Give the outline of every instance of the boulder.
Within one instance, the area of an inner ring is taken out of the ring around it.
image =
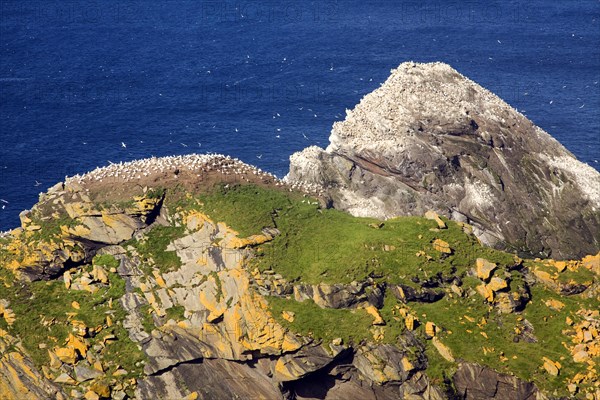
[[[448,398],[443,391],[431,383],[427,375],[421,372],[417,372],[407,381],[400,387],[400,395],[397,397],[401,399],[422,400],[444,400]]]
[[[400,301],[405,303],[408,302],[417,302],[432,303],[437,301],[444,297],[444,292],[423,288],[417,289],[407,285],[397,284],[399,285],[389,285],[388,288],[395,297]]]
[[[353,110],[348,110],[345,121],[334,124],[326,150],[313,146],[291,156],[288,181],[320,187],[334,207],[355,215],[385,219],[401,215],[421,215],[430,210],[473,226],[474,232],[484,243],[500,248],[515,249],[527,254],[553,255],[556,259],[575,258],[598,253],[600,246],[600,172],[578,161],[566,148],[501,99],[443,63],[420,64],[410,62],[400,65],[380,88],[365,96]]]
[[[448,347],[439,340],[437,336],[432,338],[432,343],[440,355],[445,359],[450,362],[454,362],[456,360],[455,359],[449,347]]]
[[[297,380],[309,374],[319,370],[325,367],[331,363],[339,356],[341,357],[346,352],[342,350],[336,351],[330,355],[331,350],[327,350],[320,345],[312,345],[304,347],[294,354],[287,354],[279,358],[276,362],[273,369],[273,378],[280,382],[292,381]]]
[[[311,299],[318,305],[323,308],[334,308],[338,309],[355,308],[369,303],[379,309],[383,306],[384,288],[377,284],[372,284],[368,282],[354,282],[349,284],[336,284],[332,285],[326,284],[309,285],[305,284],[299,284],[294,286],[294,298],[298,301],[303,301],[307,299]]]
[[[415,367],[407,358],[407,354],[395,346],[385,344],[383,345],[365,345],[358,348],[355,358],[354,364],[361,374],[369,380],[379,385],[390,382],[403,382],[407,380],[411,372]],[[422,368],[423,364],[418,366]]]
[[[476,271],[477,277],[485,281],[488,281],[492,273],[497,267],[495,263],[492,263],[482,258],[478,258],[476,261]]]
[[[429,210],[424,214],[425,219],[426,218],[435,221],[437,224],[439,229],[446,229],[447,227],[445,223],[439,216],[435,211]]]

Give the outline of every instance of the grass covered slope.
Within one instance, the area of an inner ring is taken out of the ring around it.
[[[465,225],[445,220],[446,229],[439,229],[436,221],[418,217],[400,217],[383,222],[374,219],[353,217],[337,210],[320,208],[316,200],[249,185],[222,187],[200,197],[201,209],[216,220],[223,221],[245,235],[257,234],[265,227],[276,228],[281,232],[275,239],[256,248],[255,265],[262,271],[273,271],[292,283],[335,284],[371,279],[375,282],[387,285],[399,284],[417,288],[425,286],[444,293],[444,297],[437,302],[400,301],[387,290],[380,314],[386,322],[384,326],[373,328],[373,317],[364,310],[324,309],[309,300],[299,303],[291,296],[270,298],[273,315],[285,326],[300,333],[324,340],[337,338],[356,343],[366,340],[394,343],[406,328],[406,314],[417,320],[415,331],[425,341],[427,322],[435,324],[437,337],[450,351],[455,359],[479,363],[526,380],[532,380],[544,391],[564,396],[594,388],[600,353],[589,352],[585,362],[574,362],[571,349],[577,344],[575,325],[590,318],[583,310],[597,313],[600,306],[597,294],[598,276],[585,267],[568,268],[556,275],[556,282],[563,281],[589,288],[581,294],[565,296],[556,292],[557,288],[536,278],[531,270],[557,270],[542,260],[522,261],[513,255],[482,246]],[[506,282],[507,287],[498,291],[510,293],[524,292],[529,299],[518,312],[502,313],[494,302],[487,301],[477,290],[485,281],[476,276],[476,261],[479,257],[497,265],[493,275]],[[429,374],[441,381],[451,376],[456,364],[443,359],[428,339]],[[282,317],[282,311],[291,311],[295,316],[292,322]],[[557,364],[558,375],[545,359]]]
[[[283,187],[231,182],[193,191],[178,185],[149,191],[160,194],[161,214],[155,223],[119,245],[139,256],[140,270],[149,277],[178,270],[183,263],[175,251],[168,250],[174,241],[186,235],[185,216],[197,212],[238,232],[240,239],[269,232],[269,240],[238,242],[252,248],[251,268],[254,287],[267,297],[272,315],[284,328],[325,343],[338,342],[356,347],[368,343],[405,345],[407,332],[416,337],[422,345],[409,349],[414,361],[424,347],[428,360],[427,374],[439,385],[446,385],[461,361],[474,362],[533,382],[549,395],[582,397],[597,390],[600,355],[600,309],[598,276],[600,255],[582,261],[522,260],[511,254],[481,246],[468,225],[432,217],[398,217],[384,222],[369,218],[357,218],[337,210],[321,208],[319,200]],[[73,331],[86,327],[84,346],[98,354],[111,388],[118,384],[127,392],[127,381],[143,375],[144,356],[122,325],[126,314],[117,300],[125,293],[124,281],[114,272],[119,262],[106,253],[78,266],[69,287],[64,280],[18,282],[13,275],[15,259],[9,238],[0,238],[0,305],[0,329],[22,339],[23,346],[40,368],[52,362],[49,350],[64,346]],[[335,287],[345,288],[360,283],[368,293],[380,289],[383,301],[374,308],[364,304],[343,308],[326,308],[318,297],[299,302],[301,289],[328,291]],[[178,306],[167,309],[164,319],[185,320],[184,310]],[[142,322],[148,333],[154,329],[149,306]],[[45,234],[44,227],[34,231],[37,236]],[[91,368],[96,360],[93,353],[88,361]],[[271,290],[278,285],[290,290]],[[110,198],[102,201],[110,209]],[[84,359],[83,350],[74,356]]]
[[[128,333],[122,324],[127,314],[118,301],[125,292],[125,281],[114,271],[119,262],[109,255],[99,255],[88,265],[83,265],[73,280],[90,282],[79,287],[57,280],[32,282],[27,284],[18,281],[10,270],[0,267],[0,300],[5,301],[6,307],[0,307],[0,337],[2,330],[21,339],[21,343],[37,367],[44,372],[47,368],[61,363],[74,364],[80,359],[86,365],[90,375],[102,377],[93,383],[97,391],[116,386],[132,396],[133,386],[130,381],[141,376],[145,357],[136,344],[130,340]],[[11,314],[15,319],[6,317]],[[74,377],[80,376],[75,372]]]

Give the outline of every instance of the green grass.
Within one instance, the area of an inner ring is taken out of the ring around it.
[[[149,334],[155,329],[156,329],[156,325],[154,324],[152,314],[153,310],[151,306],[148,304],[144,304],[140,306],[139,310],[141,317],[142,321],[142,326],[144,327],[144,331]]]
[[[293,206],[281,212],[275,221],[282,234],[262,248],[259,267],[263,269],[273,269],[289,280],[299,280],[310,283],[346,283],[355,280],[363,280],[368,276],[380,276],[388,283],[410,283],[413,277],[423,281],[436,276],[451,276],[460,275],[473,266],[476,257],[485,257],[492,261],[513,264],[512,256],[480,246],[474,238],[464,233],[458,224],[448,222],[448,229],[435,230],[436,223],[420,217],[401,217],[386,221],[383,227],[378,230],[370,226],[378,220],[366,218],[356,218],[337,210],[321,210],[314,206],[295,202]],[[446,257],[432,247],[434,239],[441,239],[449,243],[454,253]],[[432,260],[415,254],[423,250]]]
[[[36,241],[55,242],[61,235],[61,226],[66,226],[70,228],[83,224],[79,221],[71,218],[66,215],[61,216],[57,218],[42,219],[37,213],[31,216],[32,224],[35,225],[39,225],[41,229],[34,231],[29,241]]]
[[[218,272],[212,271],[209,275],[215,280],[216,288],[216,292],[215,297],[217,302],[220,302],[223,297],[222,283],[217,273]]]
[[[7,288],[4,284],[0,284],[0,298],[8,299],[17,319],[11,328],[2,319],[0,326],[12,335],[21,338],[24,347],[36,365],[40,367],[49,364],[48,349],[64,346],[71,327],[67,313],[75,313],[74,319],[81,321],[89,328],[105,325],[107,312],[112,312],[113,325],[105,328],[95,336],[88,338],[91,347],[109,333],[115,335],[117,340],[107,345],[102,351],[103,363],[113,365],[108,369],[111,374],[118,364],[130,372],[125,378],[141,376],[142,372],[140,367],[135,366],[135,363],[145,359],[144,355],[130,339],[128,334],[121,324],[127,314],[118,301],[125,292],[125,281],[116,274],[108,272],[110,286],[102,287],[94,294],[87,292],[66,289],[64,283],[59,281],[39,281],[26,284],[18,284]],[[12,273],[0,267],[0,274],[3,282],[10,281]],[[73,301],[79,302],[80,310],[72,307]],[[39,343],[46,343],[47,349],[39,349]],[[44,326],[42,318],[51,323]],[[109,305],[109,299],[113,299],[111,309]],[[85,270],[91,270],[91,266],[87,266]]]
[[[151,199],[159,199],[163,198],[166,192],[165,188],[160,187],[156,187],[158,188],[150,188],[145,195],[146,198]]]
[[[223,222],[239,232],[242,237],[259,234],[264,227],[276,228],[282,233],[273,240],[255,248],[256,257],[248,268],[271,269],[291,282],[318,283],[347,283],[371,277],[380,282],[397,283],[418,287],[426,280],[457,277],[462,279],[465,293],[482,282],[467,275],[478,257],[482,257],[499,264],[494,276],[510,275],[510,291],[526,287],[522,273],[513,269],[514,255],[484,247],[472,236],[464,233],[461,225],[445,220],[449,228],[439,230],[435,222],[419,217],[401,217],[389,220],[376,229],[380,221],[368,218],[357,218],[336,210],[324,210],[303,195],[258,187],[257,185],[218,185],[203,193],[192,196],[180,188],[153,191],[146,196],[164,197],[169,214],[194,210],[204,212],[216,222]],[[564,320],[568,316],[576,320],[575,312],[581,308],[597,309],[598,301],[577,296],[560,296],[541,285],[531,287],[532,301],[522,313],[500,315],[477,294],[461,298],[447,296],[435,303],[412,303],[401,306],[389,291],[380,312],[385,321],[383,343],[397,343],[404,332],[404,322],[396,311],[398,306],[409,308],[422,322],[415,332],[424,342],[429,363],[428,374],[437,384],[446,385],[457,365],[444,360],[424,336],[424,323],[429,320],[444,329],[438,336],[452,351],[455,358],[489,366],[501,372],[513,374],[525,380],[532,380],[543,390],[567,397],[566,378],[584,370],[583,364],[574,364],[562,343],[570,339],[561,333],[568,328]],[[11,328],[0,326],[24,337],[25,347],[33,352],[37,363],[45,361],[48,355],[36,348],[40,339],[51,335],[62,341],[67,333],[64,323],[73,299],[81,304],[80,314],[89,327],[102,322],[108,297],[118,298],[124,291],[123,282],[111,273],[111,286],[95,294],[67,291],[61,283],[37,282],[18,289],[4,287],[0,279],[0,298],[8,298],[17,315],[17,323]],[[372,317],[364,310],[321,309],[312,301],[299,302],[289,299],[269,297],[269,307],[276,321],[295,332],[327,342],[339,337],[347,344],[373,340]],[[185,234],[185,226],[155,226],[142,239],[126,242],[137,249],[145,272],[151,275],[153,264],[163,272],[179,268],[181,263],[175,252],[166,251],[168,244]],[[132,342],[120,340],[104,355],[125,367],[125,360],[140,360],[139,352]],[[522,325],[521,316],[533,324],[538,343],[515,342],[515,327]],[[559,275],[559,282],[590,282],[597,278],[588,270],[566,271]],[[541,368],[543,356],[562,363],[561,375],[552,378]],[[119,265],[112,255],[94,257],[93,264],[111,268]],[[149,333],[155,328],[147,305],[141,308],[144,329]],[[431,244],[436,238],[448,242],[453,251],[450,255],[441,254]],[[167,319],[183,320],[184,307],[178,306],[166,310]],[[566,304],[562,311],[551,310],[543,302],[552,297]],[[40,314],[61,322],[43,330],[39,323]],[[294,323],[283,319],[280,313],[285,310],[295,312]],[[126,331],[116,324],[111,331],[120,338],[126,336]],[[219,276],[215,273],[218,300],[223,296]],[[0,278],[12,283],[13,278],[0,268]],[[57,226],[50,226],[44,235],[53,235]],[[116,309],[116,318],[125,318],[122,309]],[[539,266],[553,273],[556,268]],[[0,249],[0,259],[9,257]],[[136,371],[130,362],[125,369]],[[484,355],[483,347],[494,350]],[[533,266],[532,261],[526,261],[524,266]],[[488,322],[479,327],[482,317]],[[476,320],[471,323],[464,315]]]
[[[166,250],[169,244],[174,240],[183,236],[184,232],[184,227],[156,225],[147,233],[144,238],[139,240],[132,239],[124,244],[125,247],[131,245],[136,248],[143,264],[147,265],[151,264],[152,259],[161,272],[166,272],[181,267],[181,261],[175,252]],[[150,273],[150,271],[145,272]]]
[[[239,233],[242,238],[255,234],[260,234],[262,229],[268,227],[275,228],[275,218],[278,211],[288,208],[291,204],[291,196],[280,191],[266,189],[253,185],[241,185],[237,184],[228,186],[218,185],[209,193],[198,196],[203,205],[202,210],[208,214],[214,221],[225,222]]]
[[[165,203],[170,209],[183,210],[199,210],[206,213],[216,222],[224,222],[244,236],[260,233],[264,227],[276,227],[282,232],[275,240],[262,246],[258,252],[258,267],[263,270],[272,268],[289,280],[301,280],[308,283],[340,283],[363,279],[372,274],[383,276],[388,282],[399,282],[410,283],[410,278],[415,276],[423,281],[439,274],[448,276],[463,273],[474,264],[476,258],[481,257],[507,265],[513,265],[512,255],[486,248],[480,245],[475,238],[464,233],[460,225],[448,221],[448,229],[436,230],[436,223],[420,217],[402,217],[387,221],[381,229],[375,229],[368,225],[380,222],[367,218],[355,218],[341,211],[319,208],[314,200],[297,194],[262,188],[255,185],[219,185],[209,192],[190,198],[181,193],[167,194]],[[438,238],[447,241],[454,251],[448,258],[433,249],[431,242]],[[432,257],[431,261],[415,255],[422,250]],[[384,252],[385,247],[394,250]]]
[[[119,267],[119,261],[113,256],[109,254],[105,254],[101,255],[97,255],[93,258],[92,262],[94,265],[103,266],[109,268],[115,268]]]
[[[185,319],[184,315],[185,309],[183,306],[174,306],[165,310],[166,314],[166,318],[167,320],[172,319],[176,321],[180,321]]]
[[[311,300],[307,300],[303,302],[274,297],[269,297],[268,300],[273,317],[283,326],[297,333],[327,342],[331,342],[334,338],[342,338],[345,344],[355,343],[359,343],[366,338],[373,336],[369,331],[371,327],[372,318],[363,310],[350,310],[322,309]],[[295,313],[295,317],[294,321],[290,323],[281,316],[282,311],[291,311]]]
[[[532,289],[532,301],[521,315],[535,327],[534,335],[539,339],[538,343],[528,343],[524,341],[514,342],[514,330],[520,323],[517,319],[521,314],[501,315],[484,303],[479,297],[454,299],[447,298],[433,304],[415,303],[410,305],[422,321],[431,321],[453,334],[443,333],[441,339],[452,351],[455,358],[487,365],[501,372],[515,375],[524,380],[534,380],[539,387],[552,392],[556,389],[560,395],[567,395],[565,377],[572,376],[576,373],[585,371],[584,364],[575,364],[561,342],[569,342],[569,338],[562,334],[563,330],[569,328],[565,322],[566,316],[572,316],[580,307],[597,308],[597,302],[579,297],[567,297],[557,295],[536,284]],[[547,357],[562,364],[561,374],[557,377],[552,377],[542,370],[542,357]],[[566,307],[560,311],[554,311],[543,303],[550,298],[554,298],[564,303]],[[483,316],[488,323],[481,328],[477,326]],[[493,353],[484,354],[483,347],[496,349]],[[468,321],[464,315],[474,318],[475,322]],[[500,361],[501,352],[508,360]],[[485,332],[489,338],[482,336],[479,332]]]

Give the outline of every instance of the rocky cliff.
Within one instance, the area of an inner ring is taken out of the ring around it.
[[[344,123],[336,125],[328,151],[312,147],[294,156],[287,183],[233,158],[216,155],[154,158],[106,166],[57,184],[41,195],[38,204],[20,214],[21,226],[0,236],[0,400],[43,399],[207,399],[332,399],[390,400],[495,399],[535,400],[568,398],[600,400],[600,254],[598,247],[598,174],[581,165],[557,143],[495,97],[446,66],[404,64],[381,89],[366,98]],[[559,256],[578,255],[572,259],[527,258],[483,245],[479,239],[526,253],[552,251]]]
[[[113,399],[450,399],[543,399],[563,396],[600,399],[597,375],[600,356],[599,276],[600,254],[577,261],[527,260],[482,246],[473,236],[471,225],[450,221],[430,211],[423,217],[405,217],[384,221],[354,217],[322,206],[322,201],[236,160],[219,156],[192,156],[144,160],[105,167],[57,185],[42,195],[34,208],[21,214],[22,226],[0,237],[0,398]]]
[[[474,226],[477,236],[487,244],[531,255],[571,258],[597,252],[600,247],[600,173],[579,161],[553,138],[495,95],[460,74],[449,66],[441,63],[425,64],[403,63],[380,88],[365,96],[354,109],[347,111],[346,121],[334,123],[327,150],[313,146],[291,156],[290,181],[314,184],[325,189],[333,206],[357,216],[370,216],[384,219],[400,215],[420,215],[430,209],[458,221],[464,221]]]

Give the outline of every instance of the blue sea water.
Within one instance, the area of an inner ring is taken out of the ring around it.
[[[386,79],[390,70],[405,61],[444,61],[503,98],[564,144],[581,160],[600,169],[600,4],[599,0],[559,1],[551,0],[411,1],[384,1],[352,0],[326,1],[203,0],[129,1],[0,0],[0,200],[0,230],[18,226],[18,213],[36,203],[38,193],[64,178],[105,164],[144,157],[201,152],[227,153],[281,176],[287,172],[289,155],[311,144],[326,146],[332,123],[344,118],[345,112]]]

